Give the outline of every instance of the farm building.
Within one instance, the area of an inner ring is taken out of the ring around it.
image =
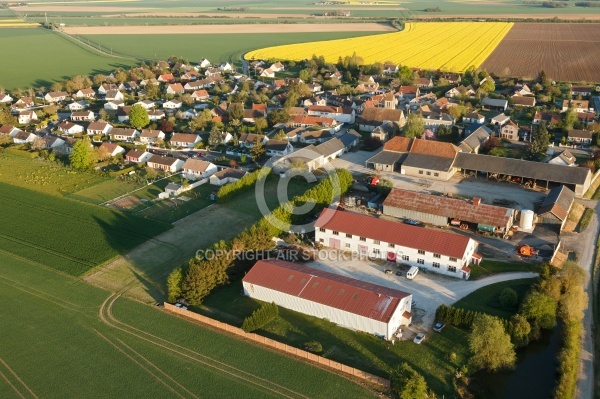
[[[220,186],[237,181],[248,173],[240,169],[226,168],[215,173],[210,176],[210,184],[213,185]]]
[[[574,167],[542,163],[530,161],[476,154],[458,153],[456,159],[454,166],[462,171],[465,175],[470,174],[477,176],[480,174],[493,178],[509,178],[522,184],[530,186],[536,185],[548,188],[558,184],[564,184],[570,189],[575,192],[575,197],[582,197],[589,187],[591,183],[592,172],[587,168]]]
[[[538,223],[560,226],[560,229],[562,229],[572,206],[575,195],[575,193],[563,185],[561,185],[552,189],[544,200],[538,212]]]
[[[332,210],[327,208],[321,214],[315,224],[315,239],[322,245],[363,255],[399,263],[404,263],[454,277],[468,279],[470,274],[469,264],[481,261],[481,256],[475,253],[478,243],[468,237],[435,229],[430,229],[345,211]]]
[[[309,145],[283,157],[273,162],[273,168],[276,173],[280,173],[285,172],[295,165],[305,165],[308,171],[312,171],[321,167],[324,165],[325,161],[323,154],[313,145]]]
[[[482,145],[489,139],[492,132],[490,129],[483,125],[479,125],[479,127],[469,134],[458,146],[463,152],[472,153],[478,153]]]
[[[334,274],[302,265],[280,260],[261,260],[247,273],[243,280],[244,295],[266,302],[273,302],[282,307],[315,317],[328,319],[339,326],[376,335],[390,340],[400,327],[411,323],[411,307],[412,295],[408,293]]]
[[[422,222],[439,226],[446,226],[454,221],[456,225],[464,222],[477,225],[482,228],[499,232],[507,232],[513,224],[516,212],[514,209],[482,204],[480,198],[475,198],[471,201],[415,192],[399,189],[393,189],[383,203],[383,213],[387,215],[405,219],[417,220]]]

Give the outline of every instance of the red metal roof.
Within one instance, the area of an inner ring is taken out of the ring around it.
[[[338,211],[326,208],[315,223],[315,228],[323,228],[393,244],[462,259],[467,249],[469,242],[469,238],[464,236],[435,229],[415,226],[397,222],[345,211]]]
[[[302,265],[280,260],[259,260],[243,279],[244,282],[256,285],[355,314],[387,323],[400,303],[401,299],[411,295],[404,292],[323,271]]]
[[[507,226],[513,212],[507,208],[484,204],[474,205],[473,202],[457,199],[410,191],[399,189],[393,189],[383,203],[384,207],[390,207],[403,209],[436,215],[468,222],[482,224],[499,227]]]

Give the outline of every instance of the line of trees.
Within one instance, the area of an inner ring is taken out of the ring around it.
[[[278,315],[278,306],[274,303],[263,303],[260,308],[255,310],[251,315],[244,319],[243,323],[241,328],[246,332],[251,332],[259,329],[263,327],[275,319]]]
[[[261,175],[265,176],[264,179],[268,177],[270,173],[270,168],[265,169],[259,169],[253,172],[247,174],[237,181],[220,187],[217,193],[217,203],[222,203],[226,202],[230,200],[236,196],[253,188]]]

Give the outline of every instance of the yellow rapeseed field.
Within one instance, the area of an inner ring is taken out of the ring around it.
[[[40,25],[37,23],[33,23],[25,22],[24,20],[20,19],[1,19],[0,22],[0,28],[4,28],[21,27],[25,28],[26,27],[37,27]]]
[[[324,56],[327,62],[336,63],[340,57],[350,56],[354,53],[363,59],[365,64],[390,61],[396,64],[425,69],[439,69],[444,71],[463,72],[471,66],[479,67],[510,30],[513,24],[500,22],[418,22],[416,23],[407,23],[403,31],[392,33],[344,39],[277,46],[252,51],[246,54],[245,59],[274,59],[299,61],[314,56]]]

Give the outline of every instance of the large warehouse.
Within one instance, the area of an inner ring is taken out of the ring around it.
[[[481,256],[475,253],[478,243],[469,237],[435,229],[415,226],[360,214],[326,208],[315,223],[315,240],[325,246],[399,263],[404,263],[454,277],[468,279],[470,274],[469,264],[481,261]]]
[[[446,226],[454,220],[474,224],[481,228],[505,234],[513,224],[516,212],[514,209],[485,204],[477,197],[470,201],[398,189],[393,189],[383,203],[383,213],[394,217],[417,220],[422,222],[439,226]]]
[[[401,325],[411,324],[411,309],[412,295],[404,292],[338,275],[286,261],[269,259],[258,261],[243,279],[244,294],[252,298],[267,302],[273,302],[282,307],[319,318],[325,318],[343,327],[372,334],[391,339]]]

